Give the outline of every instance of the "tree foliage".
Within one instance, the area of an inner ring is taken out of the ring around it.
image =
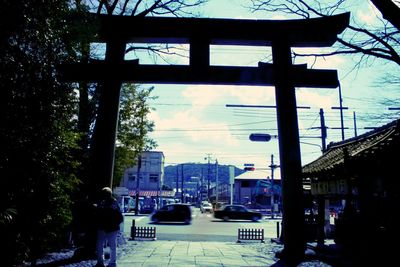
[[[57,78],[55,66],[60,63],[69,59],[65,39],[67,32],[63,19],[68,11],[68,2],[63,0],[53,0],[51,1],[3,1],[0,13],[0,51],[0,98],[1,104],[0,116],[2,124],[0,131],[1,148],[0,155],[0,227],[6,249],[3,253],[2,264],[8,266],[28,258],[33,261],[48,249],[65,244],[67,230],[71,217],[69,208],[71,194],[78,181],[75,176],[75,171],[79,163],[73,158],[77,137],[73,117],[75,110],[75,96],[70,86],[60,83]]]
[[[148,137],[148,133],[153,131],[154,126],[154,122],[148,120],[147,116],[151,110],[148,100],[156,98],[151,96],[152,88],[143,89],[139,86],[134,84],[124,84],[122,87],[118,128],[117,135],[117,141],[115,157],[114,174],[114,185],[118,185],[124,173],[125,169],[133,165],[138,157],[140,152],[154,149],[157,145],[155,141]]]

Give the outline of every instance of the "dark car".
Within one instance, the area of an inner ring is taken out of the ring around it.
[[[190,205],[184,204],[169,204],[154,212],[151,216],[151,221],[155,223],[162,222],[185,222],[183,223],[188,224],[191,222],[192,218],[191,209]]]
[[[221,220],[227,221],[231,219],[236,220],[247,220],[258,221],[262,218],[262,214],[259,212],[248,210],[245,206],[241,205],[225,205],[219,209],[214,211],[214,217],[218,219],[223,219]]]

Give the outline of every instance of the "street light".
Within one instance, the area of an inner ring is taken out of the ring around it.
[[[271,137],[271,135],[267,134],[255,133],[251,133],[253,134],[250,134],[249,138],[251,141],[262,142],[266,142],[270,141]]]

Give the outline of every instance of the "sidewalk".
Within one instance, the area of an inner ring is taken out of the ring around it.
[[[193,266],[199,267],[202,266],[206,267],[223,266],[231,267],[240,266],[280,266],[276,257],[275,253],[283,248],[281,244],[273,243],[267,238],[264,243],[251,241],[238,243],[234,242],[208,242],[178,241],[165,241],[161,240],[151,241],[127,241],[127,244],[121,249],[118,261],[118,267],[138,266],[147,267],[159,267],[166,266],[170,267]],[[329,267],[332,266],[317,260],[308,260],[297,266],[302,267]]]
[[[215,242],[199,242],[177,241],[128,241],[128,243],[137,243],[135,253],[124,255],[118,260],[118,267],[131,266],[144,266],[148,267],[152,266],[156,267],[169,266],[205,266],[209,267],[214,266],[272,266],[275,262],[273,252],[270,254],[262,254],[255,249],[254,246],[260,246],[260,243],[251,243]]]
[[[209,242],[173,241],[156,240],[156,241],[136,241],[127,240],[126,243],[118,246],[117,251],[118,256],[117,263],[117,267],[161,267],[165,266],[172,267],[202,267],[226,266],[229,267],[241,266],[245,267],[250,266],[256,267],[265,266],[281,266],[274,254],[282,249],[282,245],[274,243],[266,238],[265,243],[249,241],[240,243],[232,242]],[[38,261],[38,267],[53,267],[57,266],[72,267],[93,267],[96,263],[95,259],[89,260],[77,261],[72,259],[73,249],[56,253],[51,253],[46,257]],[[317,260],[310,260],[301,263],[298,267],[329,267],[332,266]],[[30,266],[27,263],[24,267]],[[104,261],[107,265],[108,260]]]

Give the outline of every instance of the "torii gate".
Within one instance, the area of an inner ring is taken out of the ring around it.
[[[325,70],[307,69],[307,65],[292,65],[291,47],[326,47],[334,44],[337,37],[349,24],[349,12],[339,15],[314,19],[277,21],[269,20],[243,20],[221,19],[153,17],[129,17],[100,15],[95,18],[99,26],[95,41],[107,43],[105,61],[89,63],[78,63],[62,66],[61,71],[66,81],[101,82],[102,88],[92,147],[92,181],[96,180],[98,188],[112,185],[113,163],[119,105],[120,89],[123,82],[175,84],[214,84],[237,85],[256,85],[275,86],[283,199],[283,238],[284,248],[282,256],[292,262],[299,262],[303,258],[306,245],[303,231],[304,219],[303,193],[301,173],[301,161],[295,91],[295,87],[338,88],[337,70]],[[190,65],[140,65],[138,60],[128,61],[124,60],[126,43],[177,43],[190,45]],[[210,66],[210,45],[229,45],[272,46],[273,64],[261,63],[256,67]]]

